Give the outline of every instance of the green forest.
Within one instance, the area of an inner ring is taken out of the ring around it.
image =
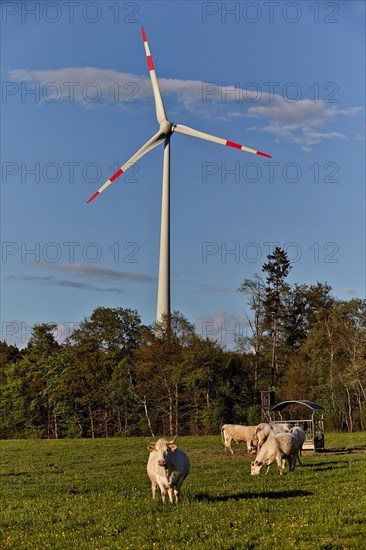
[[[104,437],[142,435],[194,435],[218,433],[223,423],[255,424],[260,422],[260,390],[275,390],[276,401],[288,399],[310,399],[324,406],[325,429],[352,432],[366,428],[366,300],[356,299],[345,301],[334,298],[329,283],[305,284],[289,284],[287,280],[291,267],[285,251],[278,247],[267,258],[261,273],[244,280],[238,289],[238,299],[242,300],[248,332],[246,336],[238,336],[236,351],[227,350],[217,341],[200,336],[193,325],[179,312],[174,312],[151,326],[144,326],[137,310],[118,307],[112,308],[99,307],[83,320],[66,341],[60,344],[56,339],[56,325],[47,323],[35,324],[26,348],[22,349],[0,342],[0,438],[31,438]]]

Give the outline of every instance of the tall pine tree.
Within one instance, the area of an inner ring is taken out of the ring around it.
[[[279,341],[280,322],[283,311],[283,302],[284,294],[288,291],[288,286],[285,281],[291,269],[290,262],[285,251],[277,246],[272,253],[267,256],[268,262],[263,265],[262,271],[266,273],[266,297],[264,302],[265,310],[265,322],[271,332],[272,338],[271,384],[272,388],[276,384],[278,376],[278,355],[277,353]]]

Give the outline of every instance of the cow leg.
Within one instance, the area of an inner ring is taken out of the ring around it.
[[[232,451],[231,444],[232,440],[231,438],[229,439],[226,438],[225,441],[225,447],[226,455],[228,450],[229,450],[232,455],[233,453],[233,449]]]
[[[168,487],[168,490],[167,490],[170,502],[173,503],[173,491],[172,487]]]
[[[159,487],[160,490],[160,488],[158,484],[156,481],[152,481],[151,484],[151,490],[153,497],[153,499],[155,499],[156,493],[156,489]]]
[[[290,470],[292,473],[295,469],[295,467],[297,460],[299,460],[301,465],[301,462],[298,455],[298,451],[295,451],[294,455],[290,457],[289,462]]]
[[[180,490],[182,485],[185,478],[186,477],[181,476],[178,480],[174,489],[174,494],[176,499],[176,503],[180,502]]]
[[[159,483],[158,483],[161,494],[162,502],[164,505],[166,498],[166,487],[165,487],[163,482]]]
[[[284,471],[283,470],[285,466],[285,460],[280,457],[281,456],[277,457],[277,464],[280,471],[280,476],[285,475]]]
[[[280,475],[282,476],[286,475],[286,472],[284,472],[284,467],[283,469],[282,463],[280,467],[279,466],[280,471]]]
[[[233,451],[231,447],[231,446],[230,442],[227,446],[225,443],[225,454],[228,454],[228,450],[232,455],[233,453]]]
[[[248,442],[247,443],[247,449],[249,453],[255,453],[256,451],[256,445],[252,442],[254,441],[250,441]]]

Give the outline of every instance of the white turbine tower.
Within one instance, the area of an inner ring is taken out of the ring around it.
[[[158,132],[144,145],[123,165],[119,169],[104,185],[100,187],[96,193],[89,198],[88,204],[94,199],[130,167],[152,149],[164,141],[164,152],[161,219],[160,254],[158,285],[157,312],[157,321],[161,321],[163,314],[170,314],[170,137],[174,132],[214,142],[268,158],[273,158],[265,153],[191,128],[180,124],[174,124],[167,119],[151,55],[144,28],[142,28],[142,34],[153,91],[157,119],[160,126]]]

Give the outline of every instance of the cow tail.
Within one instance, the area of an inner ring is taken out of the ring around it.
[[[226,425],[223,425],[221,429],[221,431],[222,443],[226,442],[225,441],[224,436],[224,426]]]

